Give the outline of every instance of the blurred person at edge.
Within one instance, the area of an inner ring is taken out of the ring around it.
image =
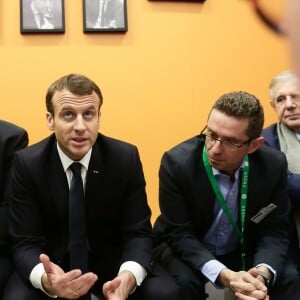
[[[9,185],[12,161],[15,151],[25,148],[28,144],[28,134],[24,129],[16,125],[0,119],[0,299],[3,299],[3,292],[5,288],[7,280],[13,271],[13,264],[10,241],[8,230],[8,209],[9,201],[8,197],[9,193]]]

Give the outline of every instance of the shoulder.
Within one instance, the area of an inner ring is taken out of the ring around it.
[[[18,136],[27,134],[26,130],[20,127],[15,124],[2,120],[0,120],[0,134],[2,137],[5,136]]]
[[[119,150],[131,150],[136,148],[136,146],[128,142],[114,138],[106,136],[100,133],[99,132],[98,137],[96,142],[102,149]]]
[[[203,144],[203,140],[200,135],[197,135],[178,144],[167,151],[165,153],[176,157],[177,156],[181,156],[184,154],[188,154],[190,155],[194,153],[199,150],[199,147]]]
[[[262,135],[265,139],[265,142],[266,144],[279,149],[279,145],[277,131],[277,123],[274,123],[266,128],[262,131]]]
[[[262,144],[259,149],[253,153],[249,155],[250,159],[257,162],[262,166],[264,166],[270,168],[281,166],[286,164],[286,159],[284,153],[277,149],[269,146],[265,144]]]
[[[140,165],[141,163],[139,152],[136,146],[128,142],[114,138],[106,136],[100,133],[99,132],[96,142],[93,147],[92,155],[91,159],[93,164],[97,164],[104,165],[108,168],[112,170],[116,168],[129,171],[132,170],[134,165]]]
[[[118,139],[111,137],[106,136],[100,133],[99,133],[95,144],[94,147],[98,148],[102,155],[106,157],[106,159],[111,158],[119,157],[120,159],[123,158],[133,155],[138,155],[138,151],[137,146],[128,142]]]
[[[21,150],[16,153],[20,156],[24,157],[25,160],[30,158],[35,159],[42,159],[43,157],[47,157],[48,153],[50,153],[54,148],[55,150],[56,143],[56,139],[54,134],[53,134],[48,137]]]
[[[277,123],[274,123],[264,129],[262,132],[263,137],[265,135],[269,135],[269,134],[273,135],[276,131],[277,127]]]
[[[204,143],[204,139],[199,135],[197,135],[180,143],[164,153],[162,159],[162,165],[168,163],[175,164],[184,168],[190,166],[192,166],[201,162],[202,152],[203,147]]]

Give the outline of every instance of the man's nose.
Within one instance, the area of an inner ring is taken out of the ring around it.
[[[85,122],[82,116],[80,115],[78,115],[75,121],[74,127],[76,128],[74,129],[80,130],[85,129],[86,125],[85,126]]]
[[[286,96],[285,106],[288,108],[295,107],[296,105],[295,101],[293,97],[289,95]]]
[[[218,152],[222,151],[222,141],[218,140],[215,140],[213,144],[212,145],[211,149],[209,150],[213,149],[213,150]]]

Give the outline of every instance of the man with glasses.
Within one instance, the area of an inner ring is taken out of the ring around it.
[[[157,258],[176,280],[181,290],[181,300],[206,300],[205,285],[209,280],[217,287],[228,287],[235,295],[236,299],[269,299],[270,294],[273,299],[300,299],[297,293],[289,296],[288,291],[282,291],[277,281],[283,269],[287,253],[288,243],[288,217],[290,210],[287,188],[287,166],[285,157],[282,153],[263,144],[265,139],[260,136],[264,121],[263,109],[255,96],[245,92],[233,92],[221,96],[212,107],[205,127],[200,134],[174,147],[163,155],[159,175],[160,182],[159,197],[161,213],[154,226],[158,245],[156,251]]]

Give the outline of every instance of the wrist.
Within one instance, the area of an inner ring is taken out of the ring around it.
[[[268,269],[267,271],[258,269],[257,272],[259,277],[260,276],[262,278],[264,283],[267,288],[271,285],[272,279],[273,278],[272,274]]]
[[[229,287],[230,283],[231,279],[232,281],[233,275],[234,272],[227,268],[224,269],[223,268],[219,274],[218,279],[218,281],[219,283],[226,287]]]
[[[136,281],[134,275],[129,271],[124,271],[126,270],[122,271],[121,271],[118,276],[120,277],[123,283],[126,288],[127,292],[128,295],[132,294],[135,291],[136,287]]]

